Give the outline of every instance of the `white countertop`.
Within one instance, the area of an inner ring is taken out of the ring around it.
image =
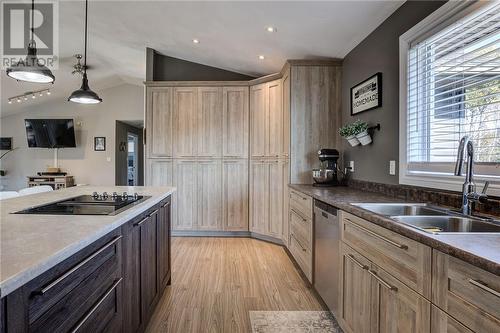
[[[116,186],[112,187],[80,186],[55,191],[24,196],[0,201],[0,298],[5,296],[79,251],[113,230],[119,227],[134,217],[147,210],[167,197],[176,190],[172,187],[138,187]],[[152,196],[146,200],[114,216],[64,215],[48,215],[14,214],[10,213],[31,207],[49,203],[84,194],[91,194],[95,191],[101,193],[105,191],[109,193],[118,192],[138,193],[140,195]]]

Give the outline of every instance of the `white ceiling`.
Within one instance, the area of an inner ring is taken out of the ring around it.
[[[203,1],[199,2],[185,1],[104,1],[96,0],[89,3],[89,50],[88,61],[92,68],[89,72],[90,86],[96,91],[125,82],[140,84],[145,78],[145,48],[150,47],[163,54],[216,67],[256,76],[279,71],[286,59],[321,58],[342,58],[401,5],[405,1],[278,1],[274,2],[254,1]],[[27,102],[32,103],[65,98],[80,85],[80,78],[71,74],[74,53],[83,53],[83,15],[84,1],[59,1],[59,70],[54,71],[56,82],[51,88],[52,96]],[[43,89],[46,85],[19,83],[7,77],[2,70],[1,85],[1,116],[22,110],[24,103],[8,105],[6,98],[29,91]],[[277,33],[266,33],[266,27],[271,25],[277,28]],[[200,39],[200,44],[192,44],[192,38]],[[258,60],[260,53],[266,56],[265,60]]]

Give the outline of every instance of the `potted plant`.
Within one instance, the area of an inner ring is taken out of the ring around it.
[[[356,146],[360,144],[359,140],[356,137],[354,131],[353,124],[347,124],[345,125],[339,129],[339,132],[340,136],[344,137],[351,145],[352,146]]]
[[[367,145],[371,143],[372,141],[371,137],[367,130],[368,130],[368,124],[365,122],[358,119],[352,124],[353,128],[353,133],[362,145]]]

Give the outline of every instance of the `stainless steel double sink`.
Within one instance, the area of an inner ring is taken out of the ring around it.
[[[432,234],[449,233],[500,233],[500,222],[465,216],[448,210],[446,210],[423,203],[410,204],[406,203],[353,203],[352,205],[359,207],[377,214],[386,216],[396,221],[404,224]]]

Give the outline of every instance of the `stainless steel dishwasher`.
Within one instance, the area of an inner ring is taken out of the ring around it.
[[[315,200],[314,209],[314,287],[335,317],[338,313],[339,266],[340,232],[338,213],[336,208],[319,201]]]

